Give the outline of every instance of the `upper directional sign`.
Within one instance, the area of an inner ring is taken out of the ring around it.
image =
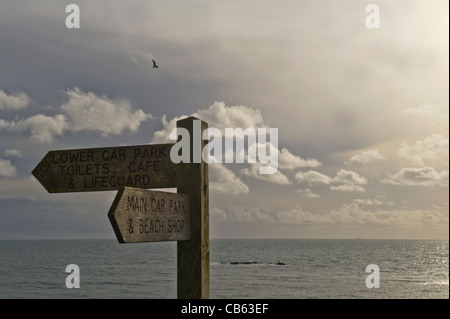
[[[49,151],[32,172],[49,193],[76,192],[117,190],[122,187],[147,188],[167,188],[176,187],[176,167],[170,158],[170,150],[173,144],[152,144],[148,145],[100,148]]]

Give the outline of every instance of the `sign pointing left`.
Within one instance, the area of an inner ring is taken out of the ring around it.
[[[120,243],[129,243],[191,240],[191,205],[189,196],[181,194],[125,187],[119,190],[113,203],[108,213],[109,218],[117,238]]]
[[[119,147],[95,148],[52,151],[47,153],[32,173],[45,188],[50,193],[78,192],[99,191],[118,190],[122,187],[147,188],[169,188],[176,187],[176,167],[170,158],[170,150],[173,144],[149,144],[147,145]]]

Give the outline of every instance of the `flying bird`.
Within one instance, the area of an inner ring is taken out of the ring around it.
[[[156,63],[154,59],[152,59],[153,64],[153,68],[158,68],[158,65],[157,67]]]

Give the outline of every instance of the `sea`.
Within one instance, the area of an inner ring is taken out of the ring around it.
[[[210,243],[210,295],[212,299],[437,299],[449,299],[449,240],[379,240],[359,239],[337,240],[301,239],[212,239]],[[120,244],[114,239],[99,240],[0,240],[0,299],[176,299],[177,295],[176,242]],[[76,264],[77,270],[66,267]],[[73,288],[77,279],[80,288]]]

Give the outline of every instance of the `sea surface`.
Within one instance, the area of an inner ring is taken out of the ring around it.
[[[367,240],[363,239],[335,240],[261,240],[217,239],[210,242],[210,298],[300,299],[313,298],[328,299],[391,298],[414,299],[434,299],[449,298],[449,242],[428,240]],[[42,298],[95,298],[105,299],[150,298],[176,298],[176,242],[121,244],[114,240],[2,240],[0,244],[0,299]],[[72,264],[78,265],[80,288],[66,288],[66,278],[74,274],[66,271],[66,266]],[[366,266],[376,264],[379,269],[379,288],[366,288],[366,278],[375,274],[366,272]]]

